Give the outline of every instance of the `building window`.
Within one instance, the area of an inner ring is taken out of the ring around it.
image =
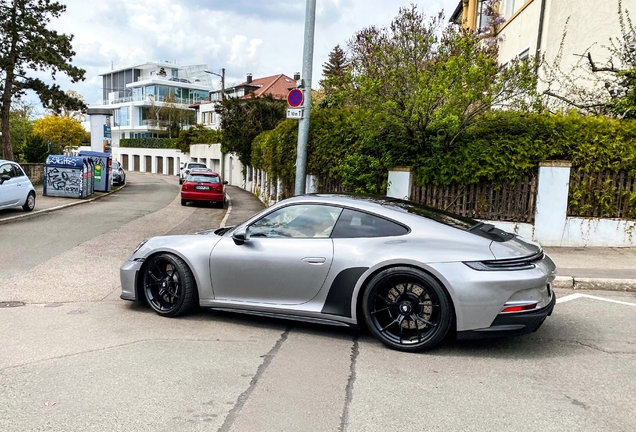
[[[527,48],[521,52],[518,57],[520,61],[527,61],[529,58],[530,51],[529,48]]]
[[[487,0],[480,0],[478,7],[477,29],[481,31],[486,30],[490,27],[490,18],[487,14]]]
[[[504,17],[505,19],[509,19],[515,12],[515,3],[519,0],[505,0],[504,11]]]

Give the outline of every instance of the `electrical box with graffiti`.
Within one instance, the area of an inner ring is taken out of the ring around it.
[[[72,198],[83,198],[91,194],[93,189],[92,182],[90,161],[84,157],[75,157],[60,155],[49,155],[44,166],[44,178],[43,195],[48,196]]]

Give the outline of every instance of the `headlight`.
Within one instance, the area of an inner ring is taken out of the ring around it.
[[[133,252],[133,255],[147,243],[149,239],[145,239],[137,246]]]

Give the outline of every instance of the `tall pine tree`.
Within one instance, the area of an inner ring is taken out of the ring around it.
[[[328,61],[323,64],[323,72],[324,78],[321,82],[321,85],[327,90],[331,87],[336,86],[344,80],[349,64],[347,60],[346,54],[339,44],[329,53]]]
[[[9,122],[12,99],[21,96],[28,90],[36,92],[45,108],[59,109],[63,107],[70,109],[85,109],[85,103],[63,92],[57,84],[48,84],[40,79],[29,76],[30,72],[49,71],[54,80],[57,73],[63,73],[69,76],[73,82],[83,80],[85,71],[71,64],[74,53],[71,43],[74,36],[59,33],[46,27],[53,18],[57,18],[66,10],[66,6],[52,0],[0,0],[0,120],[2,124],[3,158],[10,160],[14,159],[13,150],[11,144]]]

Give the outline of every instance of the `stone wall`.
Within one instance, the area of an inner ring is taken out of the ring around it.
[[[36,163],[24,163],[20,164],[23,169],[33,184],[41,184],[43,181],[44,168],[44,164]]]

